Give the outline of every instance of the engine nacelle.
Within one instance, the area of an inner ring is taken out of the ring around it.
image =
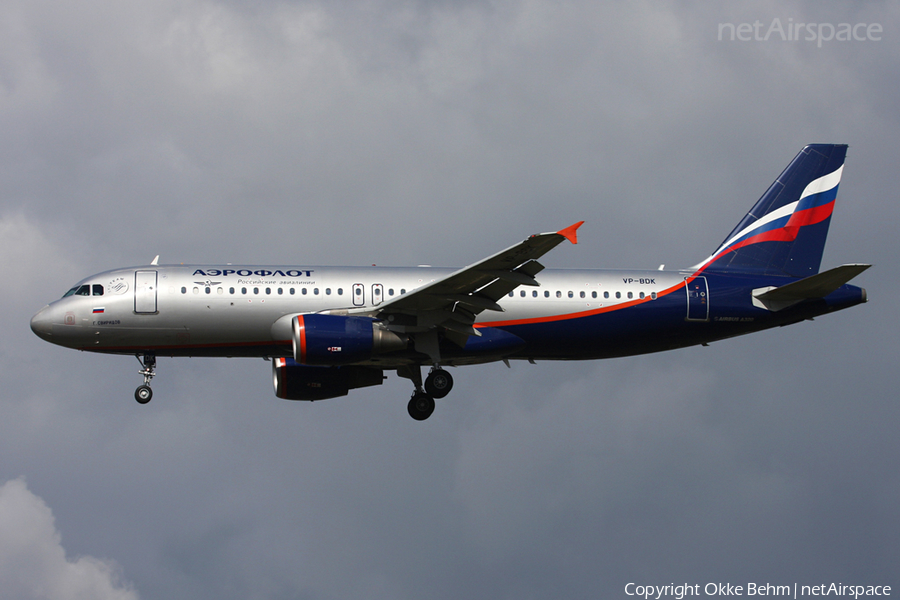
[[[320,367],[302,365],[289,358],[277,358],[273,360],[273,377],[276,397],[285,399],[315,401],[347,395],[350,389],[383,384],[384,377],[381,369],[360,366]]]
[[[303,365],[346,365],[365,361],[378,354],[406,349],[408,345],[407,338],[383,328],[376,320],[369,317],[347,316],[320,314],[307,314],[295,316],[292,320],[292,336],[294,360]]]

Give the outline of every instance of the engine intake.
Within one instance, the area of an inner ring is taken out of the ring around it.
[[[301,365],[346,365],[365,361],[376,355],[406,349],[408,345],[408,338],[397,334],[382,327],[378,321],[369,317],[346,316],[319,314],[297,315],[292,321],[292,336],[294,360]]]

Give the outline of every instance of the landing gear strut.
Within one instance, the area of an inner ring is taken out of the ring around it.
[[[134,394],[135,400],[141,404],[147,404],[152,398],[152,390],[149,384],[152,379],[155,375],[156,358],[154,354],[147,353],[143,355],[143,360],[140,355],[136,355],[137,360],[141,363],[142,368],[139,372],[144,378],[144,384],[137,387]]]
[[[408,411],[411,417],[418,421],[422,421],[430,417],[435,408],[434,400],[445,397],[453,387],[453,377],[438,365],[433,368],[423,383],[420,368],[417,364],[413,366],[405,366],[398,369],[398,375],[411,380],[416,387],[408,404]]]

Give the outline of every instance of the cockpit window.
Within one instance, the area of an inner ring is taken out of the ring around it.
[[[75,295],[80,296],[104,296],[104,286],[99,284],[86,284],[84,285],[76,286],[70,289],[64,294],[63,298]]]
[[[91,296],[91,285],[85,285],[77,286],[70,289],[66,293],[63,297],[68,297],[73,295],[84,296]],[[99,289],[99,293],[97,293],[96,290],[94,295],[103,295],[103,290],[102,286],[96,285],[94,287]]]

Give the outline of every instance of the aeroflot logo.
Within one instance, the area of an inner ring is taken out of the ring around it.
[[[289,277],[310,277],[313,270],[301,270],[293,269],[285,271],[280,269],[276,270],[259,269],[254,271],[249,269],[205,269],[198,269],[192,274],[195,276],[199,275],[203,276],[224,277],[231,275],[246,277],[253,275],[264,277],[274,276]]]

